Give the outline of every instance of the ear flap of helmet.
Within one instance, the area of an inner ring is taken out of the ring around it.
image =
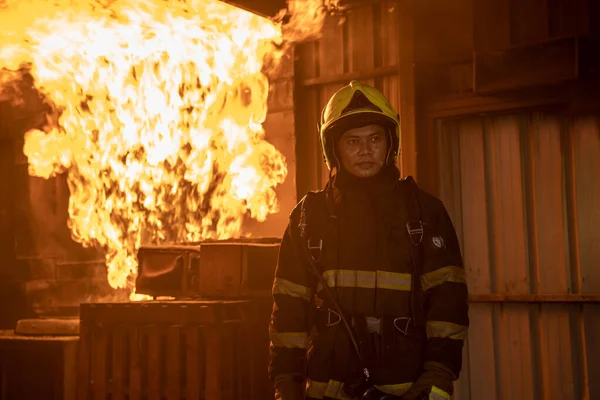
[[[317,122],[317,130],[319,139],[319,143],[321,147],[321,151],[322,157],[327,166],[329,167],[328,158],[326,152],[325,142],[324,144],[323,141],[323,136],[320,134],[321,130],[321,123],[319,122]]]

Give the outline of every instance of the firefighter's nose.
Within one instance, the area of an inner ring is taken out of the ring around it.
[[[370,153],[371,149],[368,142],[366,141],[361,141],[359,145],[360,146],[359,148],[360,154],[366,154]]]

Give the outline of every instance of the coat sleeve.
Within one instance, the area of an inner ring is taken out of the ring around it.
[[[314,290],[314,279],[311,274],[300,243],[298,225],[296,216],[299,214],[296,209],[292,214],[281,243],[272,291],[273,299],[273,307],[269,329],[270,337],[270,352],[269,375],[272,380],[276,381],[286,379],[304,379],[305,361],[309,334],[312,325],[311,314]]]
[[[469,323],[468,310],[468,293],[465,272],[459,244],[456,233],[450,218],[442,202],[436,199],[432,220],[430,222],[430,235],[425,236],[424,250],[425,256],[421,281],[423,290],[425,294],[425,308],[427,344],[424,362],[432,362],[441,364],[453,372],[453,380],[458,379],[462,365],[462,355],[463,343],[467,335]]]

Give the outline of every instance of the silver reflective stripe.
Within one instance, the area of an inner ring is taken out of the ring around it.
[[[468,327],[450,322],[442,321],[428,321],[426,325],[426,333],[428,338],[448,338],[458,340],[463,340],[467,337],[468,331]]]
[[[278,294],[288,295],[292,297],[296,297],[304,299],[310,301],[312,295],[311,290],[307,287],[282,278],[275,278],[273,285],[272,291],[273,295]]]
[[[329,287],[367,288],[372,289],[378,288],[405,291],[411,291],[411,274],[385,271],[343,270],[339,269],[323,271],[323,277]]]

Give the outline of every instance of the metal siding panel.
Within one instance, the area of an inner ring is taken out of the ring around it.
[[[496,342],[500,376],[499,399],[534,399],[534,395],[532,374],[533,366],[531,351],[532,347],[529,308],[528,304],[505,304],[500,306],[500,314],[498,320]]]
[[[341,75],[344,71],[344,53],[343,48],[344,38],[342,25],[338,24],[338,18],[330,17],[325,19],[322,31],[322,35],[318,42],[319,77]]]
[[[463,249],[470,292],[479,294],[502,293],[529,293],[529,279],[538,279],[532,287],[540,294],[572,294],[571,275],[576,289],[578,277],[577,256],[569,254],[580,249],[585,293],[598,293],[600,274],[591,268],[600,261],[598,230],[591,231],[598,224],[598,201],[600,166],[600,137],[597,118],[582,118],[572,121],[543,114],[525,115],[511,117],[485,118],[478,117],[442,122],[438,136],[440,166],[441,196],[454,220],[459,216],[462,223]],[[470,309],[471,326],[467,346],[468,359],[457,387],[455,398],[514,398],[567,399],[600,397],[600,383],[593,377],[600,376],[600,349],[594,339],[600,332],[600,309],[598,305],[558,304],[498,304],[472,303]],[[487,248],[488,242],[491,246],[491,272]],[[582,243],[569,250],[569,243],[578,243],[579,236]],[[494,278],[498,283],[498,290],[494,290]]]
[[[297,98],[297,104],[295,121],[297,126],[295,130],[297,170],[296,182],[297,186],[297,198],[301,198],[310,190],[314,190],[318,189],[320,184],[321,166],[324,165],[321,155],[319,136],[317,129],[317,125],[320,117],[319,109],[320,105],[320,94],[318,88],[304,88]]]
[[[560,132],[561,128],[560,123],[556,118],[546,117],[536,114],[532,122],[534,185],[533,189],[535,210],[535,229],[537,242],[529,245],[536,249],[538,261],[536,276],[539,280],[538,286],[539,293],[550,294],[563,294],[568,292],[569,280],[569,266],[565,238],[566,225],[564,218],[565,205],[563,199],[563,168]]]
[[[319,72],[318,45],[316,41],[312,41],[299,44],[296,46],[294,51],[297,56],[295,70],[297,73],[299,79],[308,79],[317,77]]]
[[[489,161],[487,181],[492,186],[491,190],[493,197],[488,199],[493,207],[493,234],[494,260],[493,264],[496,271],[496,280],[499,284],[497,288],[499,293],[528,293],[527,256],[524,243],[526,243],[522,176],[518,120],[514,117],[507,116],[492,119],[487,124],[486,157]]]
[[[535,261],[531,277],[537,281],[534,285],[538,293],[551,294],[563,294],[569,292],[569,267],[566,237],[565,208],[563,190],[564,175],[563,152],[561,145],[561,124],[558,119],[540,114],[534,114],[531,120],[531,128],[529,132],[532,176],[530,189],[533,219],[533,223],[529,226],[533,240],[530,244],[530,250],[534,255]],[[542,384],[540,388],[543,398],[550,399],[560,394],[559,398],[574,398],[573,369],[571,347],[570,313],[573,307],[549,304],[541,306],[536,322],[538,330],[535,345],[539,352],[539,365]]]
[[[547,304],[541,305],[540,324],[541,364],[544,399],[552,399],[556,398],[565,399],[571,399],[575,398],[574,390],[573,357],[571,345],[571,341],[578,339],[571,336],[570,321],[570,313],[576,311],[572,305],[566,305]]]
[[[575,151],[575,175],[578,234],[581,239],[579,243],[579,251],[581,267],[582,293],[600,293],[600,268],[598,268],[600,257],[600,205],[600,135],[597,118],[580,118],[575,122],[574,129]]]
[[[413,175],[419,181],[418,171],[428,171],[428,168],[420,169],[420,161],[427,159],[427,150],[425,150],[425,157],[417,157],[417,149],[432,149],[432,154],[435,154],[434,146],[429,146],[430,136],[416,138],[416,115],[415,106],[416,102],[415,75],[415,17],[418,13],[418,7],[415,1],[399,1],[397,5],[399,17],[398,24],[399,60],[398,67],[400,94],[400,105],[399,109],[402,116],[400,123],[402,134],[401,142],[402,146],[402,153],[400,158],[402,175]],[[422,181],[429,182],[426,176]]]
[[[373,69],[375,63],[374,44],[373,11],[373,7],[370,5],[361,7],[348,13],[346,21],[348,32],[348,67],[350,72],[359,71],[364,71]]]
[[[468,211],[462,213],[463,242],[463,252],[470,293],[490,293],[493,289],[494,272],[491,268],[490,261],[490,239],[488,235],[489,230],[488,211],[486,207],[487,201],[484,152],[484,140],[482,123],[477,120],[469,120],[460,124],[460,154],[468,155],[460,158],[460,189],[463,210]]]
[[[475,118],[455,123],[444,124],[440,137],[441,179],[441,196],[454,223],[461,242],[470,293],[491,293],[490,268],[487,233],[488,233],[484,168],[484,149],[482,119]],[[472,304],[470,308],[470,326],[468,344],[466,348],[469,369],[465,369],[458,385],[460,390],[458,398],[493,399],[496,393],[496,357],[494,353],[494,327],[492,315],[493,306],[485,304]],[[461,154],[469,155],[461,158]]]
[[[399,87],[399,80],[397,75],[393,75],[391,76],[386,76],[382,78],[382,90],[383,94],[387,97],[396,112],[399,113],[399,104],[400,100]]]
[[[438,147],[438,157],[443,161],[438,164],[440,168],[439,172],[440,176],[440,196],[446,208],[455,228],[461,248],[463,247],[462,209],[461,196],[461,192],[455,189],[461,187],[461,183],[460,170],[461,164],[459,160],[460,155],[459,144],[458,126],[453,122],[442,125],[438,139],[440,144]]]
[[[453,400],[471,400],[470,377],[471,373],[469,359],[469,341],[468,337],[465,341],[463,349],[463,361],[462,368],[459,379],[454,383],[454,389]]]
[[[470,319],[469,337],[468,335],[469,344],[470,386],[472,399],[497,399],[498,387],[497,379],[498,375],[498,365],[495,344],[494,306],[489,304],[471,304],[469,313]]]
[[[385,0],[381,2],[381,7],[382,43],[382,65],[397,65],[399,60],[399,50],[398,41],[394,39],[399,38],[398,26],[399,16],[397,0]]]
[[[600,335],[600,305],[595,304],[593,305],[583,305],[583,313],[585,341],[585,351],[587,362],[587,375],[589,378],[589,395],[588,399],[600,399],[600,342],[598,338]]]
[[[570,284],[572,293],[581,293],[582,284],[581,279],[581,261],[579,251],[579,242],[580,240],[578,226],[578,218],[576,180],[577,174],[575,158],[576,156],[574,123],[566,124],[563,134],[563,139],[565,162],[565,191],[564,195],[566,199],[567,212],[568,238],[568,244],[570,272]]]
[[[319,110],[323,109],[331,96],[339,89],[345,85],[341,84],[333,84],[331,85],[327,85],[322,87],[320,91],[320,95]],[[328,180],[329,176],[329,171],[321,156],[322,167],[320,170],[320,174],[319,187],[324,187]],[[321,149],[319,147],[317,155],[321,153]]]

